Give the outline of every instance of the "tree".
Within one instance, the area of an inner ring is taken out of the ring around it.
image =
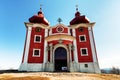
[[[115,74],[120,74],[120,69],[115,67],[112,67],[111,71],[110,72],[110,73]]]

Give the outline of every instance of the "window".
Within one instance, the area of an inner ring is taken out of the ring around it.
[[[83,32],[84,30],[84,28],[83,27],[79,27],[78,30],[79,32]]]
[[[33,56],[36,57],[40,57],[40,49],[33,49]]]
[[[41,30],[41,28],[40,27],[36,27],[35,31],[38,32],[42,31]]]
[[[81,56],[88,56],[88,53],[87,48],[81,48]]]
[[[86,42],[86,36],[84,35],[80,35],[79,37],[79,41],[82,42]]]
[[[84,67],[87,68],[88,68],[88,64],[84,64]]]
[[[41,42],[41,35],[35,35],[34,40],[34,42],[39,43]]]
[[[57,32],[63,32],[64,30],[65,29],[61,26],[58,26],[56,29]]]

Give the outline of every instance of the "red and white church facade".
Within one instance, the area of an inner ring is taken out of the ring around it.
[[[19,71],[48,71],[52,72],[56,71],[60,71],[79,72],[83,72],[100,73],[100,70],[98,62],[97,55],[94,38],[93,31],[94,22],[92,23],[83,15],[81,15],[77,8],[76,10],[75,17],[75,18],[70,21],[70,25],[69,26],[59,23],[58,24],[54,26],[50,26],[48,21],[47,20],[44,16],[44,15],[41,8],[40,11],[39,10],[38,15],[35,15],[30,18],[29,17],[29,22],[25,22],[26,30],[26,38],[25,42],[23,55],[22,62],[20,66]]]

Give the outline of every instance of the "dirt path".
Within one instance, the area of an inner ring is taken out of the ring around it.
[[[120,75],[106,74],[96,74],[82,73],[57,73],[43,72],[35,72],[33,73],[8,73],[0,74],[0,80],[120,80]]]

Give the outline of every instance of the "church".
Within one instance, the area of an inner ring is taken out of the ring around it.
[[[18,70],[21,71],[37,71],[46,72],[44,71],[51,72],[81,72],[96,73],[100,73],[100,70],[97,55],[94,37],[93,31],[93,27],[95,23],[96,22],[90,22],[86,16],[81,14],[78,10],[77,6],[76,8],[75,17],[70,21],[68,26],[65,25],[61,23],[61,19],[59,17],[58,21],[59,23],[53,26],[51,26],[45,17],[42,11],[42,8],[40,8],[40,10],[37,15],[33,15],[33,16],[29,18],[29,22],[25,22],[26,30],[26,36],[23,54],[22,61],[20,66]]]

